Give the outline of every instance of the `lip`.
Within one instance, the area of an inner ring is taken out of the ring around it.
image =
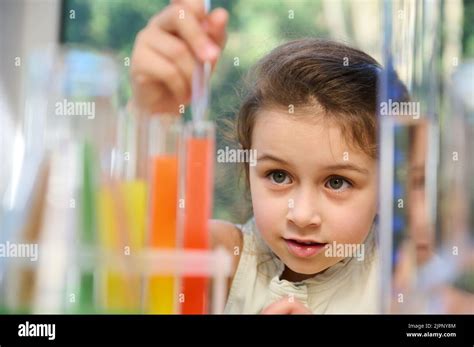
[[[319,253],[323,250],[326,243],[320,243],[316,241],[312,240],[292,239],[284,238],[284,240],[290,253],[297,257],[304,258],[308,258],[314,256]],[[308,242],[311,242],[311,244],[303,244]]]

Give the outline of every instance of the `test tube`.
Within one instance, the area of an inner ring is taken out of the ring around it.
[[[180,186],[184,200],[184,209],[180,219],[180,230],[182,230],[182,244],[185,250],[208,250],[210,246],[209,228],[208,224],[211,216],[212,200],[215,135],[214,125],[211,121],[201,120],[187,123],[185,133],[183,163],[180,173]],[[182,278],[181,292],[182,296],[181,309],[181,314],[204,314],[209,312],[209,279],[201,276],[187,276]]]
[[[111,163],[111,168],[103,172],[103,177],[98,194],[99,229],[100,241],[104,255],[103,259],[107,262],[103,269],[103,275],[101,279],[101,307],[108,312],[139,312],[141,305],[142,282],[140,274],[136,272],[135,260],[137,255],[143,250],[145,233],[147,188],[145,175],[139,174],[136,168],[140,148],[137,144],[138,132],[137,124],[144,119],[135,120],[128,112],[120,112],[118,116],[117,140],[110,152],[111,159],[105,161]]]
[[[178,159],[182,129],[181,119],[174,115],[159,115],[153,117],[150,121],[149,133],[150,165],[150,215],[148,237],[148,245],[154,250],[167,250],[176,249],[177,233],[178,177]],[[171,314],[176,312],[176,293],[177,287],[175,275],[153,275],[147,279],[146,309],[147,313],[162,314]]]
[[[56,108],[50,127],[55,130],[51,142],[51,146],[56,146],[66,139],[72,139],[83,145],[83,163],[80,201],[81,225],[78,231],[81,246],[78,250],[79,294],[79,311],[85,313],[107,311],[118,311],[129,306],[124,298],[132,286],[107,264],[107,254],[123,252],[123,245],[128,243],[126,239],[127,233],[123,207],[123,202],[117,182],[115,158],[117,154],[117,109],[113,101],[116,95],[118,79],[117,72],[117,65],[113,57],[97,52],[72,48],[62,50],[58,66],[58,77],[54,82],[55,99],[52,104],[58,106],[62,105],[61,111],[68,110],[67,106],[83,105],[83,110],[76,115],[68,117],[70,120],[68,129],[63,129],[64,117],[58,116]],[[92,271],[84,263],[85,256],[89,254],[93,256],[95,266]],[[69,288],[68,294],[77,293],[75,289]]]
[[[79,235],[80,249],[76,250],[80,253],[82,250],[81,248],[92,248],[96,245],[97,239],[97,218],[95,192],[97,183],[96,178],[96,167],[94,151],[90,143],[85,142],[81,150],[82,168],[80,195],[79,193],[80,202],[80,225],[78,229]],[[79,268],[78,309],[80,313],[90,313],[95,311],[96,307],[96,297],[95,293],[96,287],[96,276],[94,272],[86,271],[82,271],[81,264],[78,264]]]
[[[12,218],[6,221],[6,236],[13,236],[7,242],[27,243],[32,245],[37,244],[41,236],[41,228],[43,221],[45,212],[44,210],[46,193],[48,188],[50,167],[50,161],[48,157],[40,159],[41,161],[32,165],[28,165],[27,168],[34,169],[37,163],[37,172],[29,183],[27,177],[22,181],[32,189],[24,196],[19,199],[21,204],[25,204],[27,208],[23,211],[14,211]],[[35,299],[35,291],[37,284],[37,270],[35,262],[26,262],[13,259],[6,264],[6,271],[2,279],[5,292],[4,294],[5,308],[14,313],[31,313]],[[15,220],[18,216],[23,217],[18,225]],[[11,225],[15,228],[11,234],[8,229]]]
[[[378,224],[381,262],[381,293],[380,310],[385,313],[421,313],[426,312],[426,306],[422,299],[425,295],[420,286],[420,270],[427,258],[432,258],[434,226],[436,218],[436,183],[437,177],[436,162],[438,146],[437,128],[439,112],[438,78],[437,68],[437,50],[440,1],[430,1],[386,0],[383,7],[384,38],[383,59],[384,68],[380,74],[378,96],[379,146],[379,175],[380,179]]]
[[[212,199],[215,134],[214,124],[208,118],[211,66],[210,61],[202,62],[197,61],[193,74],[192,89],[192,121],[187,124],[185,132],[182,159],[182,164],[180,168],[180,196],[184,196],[184,211],[180,216],[179,231],[180,242],[185,250],[208,250],[210,243],[208,224],[211,216]],[[182,278],[180,297],[180,313],[185,314],[204,314],[209,312],[209,278],[201,276],[186,276]],[[210,0],[205,0],[204,5],[205,14],[209,12],[211,5]]]
[[[432,297],[429,303],[430,313],[455,314],[474,314],[474,260],[472,256],[474,249],[474,185],[471,180],[474,175],[474,163],[471,158],[474,147],[474,107],[473,92],[474,62],[463,62],[457,66],[448,83],[446,99],[446,112],[440,127],[440,136],[442,145],[440,149],[439,180],[439,198],[436,234],[436,240],[438,259],[436,263],[429,264],[431,272],[426,278],[424,286],[438,289],[443,295],[437,299]]]

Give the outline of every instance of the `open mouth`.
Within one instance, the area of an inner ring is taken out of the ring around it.
[[[296,256],[305,258],[313,256],[317,254],[324,249],[326,243],[322,243],[310,241],[297,240],[293,239],[284,239],[288,248],[289,252]]]

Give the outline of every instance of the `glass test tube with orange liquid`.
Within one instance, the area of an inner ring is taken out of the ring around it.
[[[179,117],[170,115],[160,115],[150,120],[150,128],[149,144],[150,152],[150,213],[148,243],[153,250],[170,250],[176,248],[177,233],[178,173],[178,158],[181,130],[181,121]],[[167,275],[153,275],[148,279],[146,303],[148,313],[163,314],[169,314],[176,313],[177,283],[176,275],[171,274]]]
[[[183,234],[182,243],[185,251],[190,250],[208,250],[210,246],[208,223],[211,216],[213,171],[214,161],[213,157],[214,149],[214,126],[212,122],[204,120],[190,122],[186,125],[184,141],[183,166],[180,172],[181,188],[183,193],[179,195],[184,197],[184,213],[180,215]],[[209,279],[205,277],[193,276],[183,276],[181,286],[182,300],[180,300],[182,314],[203,314],[208,313]]]

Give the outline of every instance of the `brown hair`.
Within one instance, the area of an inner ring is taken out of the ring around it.
[[[339,125],[346,140],[372,157],[376,159],[376,131],[377,79],[381,66],[373,58],[361,51],[335,42],[320,39],[304,38],[286,43],[276,48],[260,60],[250,72],[252,79],[246,87],[247,93],[238,112],[236,135],[242,149],[250,149],[253,130],[257,112],[266,108],[282,107],[287,110],[293,104],[295,114],[303,112],[307,115],[310,111],[321,110]],[[246,183],[249,184],[248,171],[248,162],[245,166]]]

